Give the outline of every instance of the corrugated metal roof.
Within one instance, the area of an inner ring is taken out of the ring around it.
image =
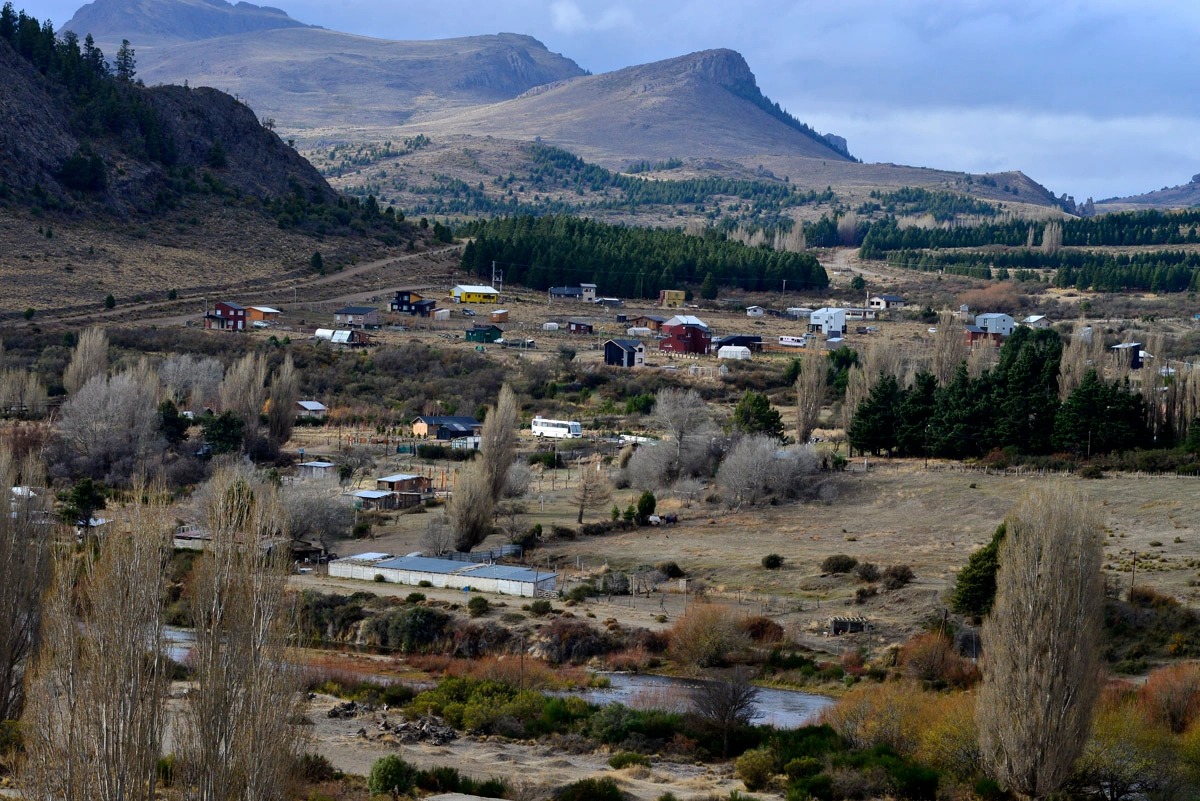
[[[458,285],[453,288],[461,293],[473,293],[477,294],[481,293],[488,294],[499,294],[495,288],[489,286],[477,285]]]
[[[437,574],[454,574],[469,578],[482,578],[529,582],[548,580],[557,574],[547,571],[539,571],[517,566],[480,564],[428,557],[405,556],[377,563],[374,567]]]
[[[340,561],[377,562],[383,560],[390,559],[394,556],[390,553],[378,552],[365,552],[360,554],[344,557]]]
[[[297,466],[302,467],[320,468],[323,469],[333,467],[334,463],[328,461],[318,460],[301,463]]]
[[[395,474],[375,479],[379,481],[391,483],[410,480],[421,477],[415,474]]]
[[[270,314],[279,314],[282,312],[279,310],[271,307],[263,306],[253,306],[249,308],[265,313]]]
[[[336,311],[335,314],[344,315],[364,315],[378,311],[375,307],[361,306],[348,306]]]
[[[336,343],[345,344],[350,342],[352,338],[352,332],[348,330],[340,330],[333,333],[331,339],[331,343]]]
[[[301,400],[296,403],[302,408],[309,411],[323,411],[328,408],[321,402],[308,400]]]
[[[394,494],[390,491],[384,490],[360,490],[349,493],[354,497],[371,500],[376,500],[388,497]]]

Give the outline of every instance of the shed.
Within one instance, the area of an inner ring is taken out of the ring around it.
[[[556,331],[560,329],[560,324],[556,322],[547,322],[542,324],[542,330],[547,331]]]
[[[257,322],[262,322],[269,323],[276,322],[281,314],[281,311],[272,307],[264,306],[250,306],[247,310],[247,317],[252,323]]]
[[[355,490],[346,494],[352,498],[354,507],[365,511],[380,510],[387,510],[399,508],[401,499],[397,493],[385,490]]]
[[[367,559],[362,555],[332,561],[329,566],[329,576],[375,581],[377,576],[382,576],[385,582],[412,585],[428,582],[428,586],[453,589],[465,589],[524,597],[534,597],[555,592],[558,574],[525,567],[478,563],[418,556],[377,559]]]
[[[296,412],[297,417],[313,419],[325,419],[328,411],[327,407],[321,402],[312,400],[300,400],[295,403],[297,407]]]
[[[568,320],[568,329],[570,333],[579,334],[590,334],[594,333],[594,325],[590,322],[576,319]]]
[[[627,329],[626,332],[627,336],[636,337],[647,337],[652,335],[652,328],[641,326],[635,326]]]
[[[376,479],[377,489],[395,492],[429,492],[432,481],[427,477],[415,474],[400,473],[381,477]]]
[[[323,478],[337,476],[337,466],[335,463],[323,460],[313,460],[297,464],[297,473],[299,477],[308,478]]]
[[[450,319],[450,309],[433,309],[430,316],[435,320],[445,321]]]
[[[753,305],[746,308],[746,315],[749,317],[763,317],[766,311],[764,307]]]
[[[658,306],[665,308],[680,308],[685,304],[686,294],[685,290],[677,290],[665,289],[659,291],[658,302]]]
[[[465,340],[474,342],[489,343],[495,342],[501,338],[503,334],[502,329],[495,325],[485,325],[477,324],[465,332]]]
[[[490,312],[489,316],[489,320],[494,323],[507,322],[509,318],[509,311],[506,309],[498,309]]]
[[[1045,315],[1031,315],[1021,320],[1020,324],[1031,328],[1040,329],[1050,328],[1051,323],[1050,319]]]
[[[747,360],[751,359],[752,355],[750,348],[743,346],[727,345],[717,349],[717,359]]]

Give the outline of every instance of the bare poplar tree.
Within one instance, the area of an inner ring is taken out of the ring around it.
[[[656,392],[654,409],[652,415],[657,425],[669,435],[670,443],[657,446],[669,448],[672,458],[666,470],[660,477],[660,483],[668,484],[676,478],[690,474],[697,466],[697,458],[707,450],[707,439],[715,432],[708,405],[695,390],[665,388]]]
[[[24,705],[25,675],[36,650],[41,629],[43,596],[49,584],[51,563],[46,526],[39,524],[39,515],[45,511],[43,498],[37,495],[43,482],[40,462],[32,455],[18,463],[9,447],[4,445],[0,447],[0,488],[13,487],[8,514],[0,514],[0,593],[0,720],[19,719]]]
[[[808,441],[817,425],[827,394],[828,360],[823,353],[806,351],[800,358],[800,370],[795,385],[797,404],[797,442],[802,444]]]
[[[169,527],[161,505],[127,507],[121,529],[108,534],[99,551],[61,552],[55,572],[55,586],[48,605],[47,635],[31,683],[24,782],[29,798],[41,799],[120,801],[153,801],[163,734],[166,694],[171,674],[163,636],[163,607],[169,555]]]
[[[159,369],[160,379],[174,401],[185,404],[185,408],[198,409],[207,406],[216,406],[219,398],[219,388],[224,376],[224,368],[220,361],[211,357],[201,357],[185,354],[169,356],[161,365]]]
[[[510,387],[506,384],[501,387],[495,407],[487,414],[481,433],[481,459],[488,486],[493,499],[499,500],[504,493],[508,471],[514,460],[518,436],[517,428],[518,412],[516,398]]]
[[[1076,326],[1065,347],[1060,361],[1059,384],[1059,398],[1065,401],[1080,383],[1089,369],[1099,369],[1103,355],[1103,345],[1102,336],[1090,327],[1081,323]]]
[[[1029,493],[1006,520],[1008,534],[1000,550],[996,601],[983,629],[983,681],[977,704],[981,747],[990,775],[1021,798],[1041,799],[1061,788],[1086,743],[1100,684],[1099,648],[1103,607],[1103,589],[1100,571],[1103,555],[1098,523],[1082,496],[1058,486]]]
[[[226,373],[219,387],[219,395],[222,411],[232,411],[240,417],[249,425],[256,425],[267,397],[267,368],[265,356],[259,354],[251,353],[234,363]]]
[[[951,312],[941,312],[933,342],[931,371],[938,381],[939,386],[944,386],[950,383],[959,365],[967,359],[968,350],[965,335],[965,329],[957,324]]]
[[[581,466],[579,483],[571,497],[571,502],[578,510],[577,523],[582,524],[585,511],[594,511],[604,509],[612,498],[612,488],[599,460],[591,460]]]
[[[861,365],[854,365],[847,372],[847,385],[845,395],[841,408],[842,426],[843,430],[848,430],[859,405],[870,395],[871,379]]]
[[[446,509],[446,518],[453,532],[455,550],[468,551],[484,541],[492,532],[496,500],[491,491],[491,486],[482,459],[477,459],[460,470],[455,481],[452,495]]]
[[[58,420],[58,433],[68,448],[79,461],[78,470],[112,481],[123,481],[144,470],[147,458],[158,451],[163,443],[158,429],[157,405],[159,394],[159,380],[144,361],[136,366],[111,377],[101,374],[95,375],[65,403]]]
[[[1063,239],[1063,230],[1061,222],[1055,221],[1047,222],[1044,229],[1041,248],[1043,252],[1050,254],[1056,253],[1062,247]]]
[[[93,327],[84,330],[79,339],[64,373],[63,384],[69,394],[73,394],[95,376],[105,374],[108,368],[108,356],[109,344],[107,335],[104,329]]]
[[[427,522],[425,529],[420,540],[421,549],[426,555],[439,556],[452,550],[454,543],[454,534],[449,524],[443,519],[432,519]]]
[[[35,417],[43,415],[46,411],[48,392],[36,374],[22,369],[7,369],[0,372],[0,416],[26,416]]]
[[[277,490],[250,471],[227,466],[219,469],[204,491],[204,523],[212,538],[195,569],[191,602],[197,637],[191,656],[196,690],[189,695],[181,727],[181,772],[186,783],[185,797],[202,801],[265,801],[282,798],[300,738],[293,720],[299,708],[298,673],[286,646],[292,610],[286,591],[286,551],[281,542],[284,516]]]
[[[299,377],[290,354],[285,357],[282,364],[273,376],[269,392],[268,429],[270,439],[278,445],[283,445],[290,438],[296,417],[296,409],[299,398]]]
[[[754,505],[772,496],[785,499],[797,496],[802,491],[802,478],[816,470],[816,457],[811,449],[804,446],[781,449],[777,441],[767,436],[753,435],[740,438],[722,461],[717,473],[716,482],[729,506]]]

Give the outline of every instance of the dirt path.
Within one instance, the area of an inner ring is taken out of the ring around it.
[[[378,259],[323,276],[258,280],[239,286],[231,286],[223,299],[260,303],[291,304],[295,306],[329,303],[344,303],[364,300],[407,288],[422,288],[429,285],[427,281],[412,282],[412,275],[397,275],[395,269],[416,261],[447,268],[447,272],[457,265],[448,257],[462,250],[462,243],[438,249]],[[197,319],[202,312],[197,311],[206,299],[217,300],[213,292],[182,293],[175,301],[160,301],[138,304],[136,315],[131,316],[128,305],[106,310],[57,315],[44,313],[38,315],[37,324],[44,329],[104,322],[108,325],[135,324],[139,326],[178,326]],[[375,278],[375,289],[361,290],[362,283],[371,277]],[[338,292],[352,287],[356,290]]]

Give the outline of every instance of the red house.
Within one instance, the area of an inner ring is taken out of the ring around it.
[[[244,331],[248,326],[248,309],[236,303],[222,301],[216,303],[211,311],[205,313],[205,328],[210,329]]]
[[[676,315],[663,323],[661,330],[667,338],[660,340],[659,350],[677,353],[706,355],[710,352],[712,345],[712,335],[705,323],[692,315]]]

